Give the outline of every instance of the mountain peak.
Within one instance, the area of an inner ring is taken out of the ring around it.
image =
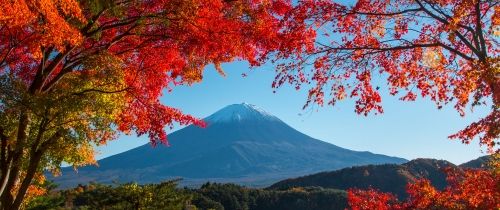
[[[211,123],[220,122],[224,122],[247,121],[263,121],[261,120],[270,121],[280,121],[278,118],[255,105],[243,102],[245,103],[235,104],[229,105],[223,108],[203,120]]]
[[[153,147],[147,144],[128,151],[99,160],[99,168],[92,166],[79,168],[78,173],[74,172],[72,167],[63,168],[63,176],[51,179],[64,187],[75,186],[79,183],[86,183],[90,181],[105,183],[116,181],[123,183],[133,181],[141,183],[150,183],[182,177],[184,185],[196,186],[209,181],[245,183],[255,186],[262,186],[281,179],[304,175],[326,170],[331,170],[363,164],[392,163],[399,163],[404,161],[396,158],[364,152],[351,151],[310,137],[292,128],[282,121],[257,106],[246,103],[228,105],[205,119],[209,125],[205,128],[194,126],[188,126],[169,135],[170,147]]]

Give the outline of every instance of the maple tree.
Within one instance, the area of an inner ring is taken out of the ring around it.
[[[277,66],[277,75],[273,85],[274,89],[289,83],[297,89],[305,87],[310,89],[305,107],[313,103],[320,105],[334,105],[339,101],[349,97],[356,99],[355,112],[359,114],[383,113],[382,101],[379,84],[386,82],[390,94],[406,101],[414,101],[419,96],[429,98],[436,103],[438,108],[451,103],[461,116],[465,116],[465,109],[481,105],[491,106],[491,113],[449,137],[468,144],[475,139],[479,139],[479,144],[487,147],[488,153],[500,153],[500,59],[499,55],[500,19],[500,2],[488,0],[403,0],[399,1],[383,0],[359,0],[349,5],[344,1],[324,0],[302,0],[286,18],[287,27],[294,28],[307,27],[315,32],[313,45],[309,42],[299,47],[278,52],[275,61],[282,59]],[[351,209],[498,209],[499,176],[497,172],[477,170],[468,170],[462,174],[449,172],[449,187],[441,192],[432,187],[428,180],[421,180],[409,185],[410,199],[401,203],[393,195],[373,189],[364,190],[352,189],[348,191],[348,198]]]
[[[407,189],[409,196],[405,201],[399,201],[393,194],[381,192],[375,189],[362,190],[358,189],[348,189],[348,200],[350,208],[354,210],[371,209],[496,209],[500,208],[500,175],[497,167],[489,170],[481,169],[467,169],[466,171],[446,169],[448,186],[444,190],[440,191],[433,187],[430,181],[426,179],[417,180],[415,183],[408,184]]]
[[[303,27],[292,30],[285,29],[280,19],[292,9],[290,2],[283,0],[262,1],[220,0],[58,0],[0,0],[0,137],[1,143],[0,166],[0,204],[2,209],[16,209],[21,206],[26,194],[35,195],[40,193],[38,177],[43,177],[43,169],[49,169],[56,173],[63,161],[76,167],[95,163],[93,148],[115,138],[119,132],[148,135],[152,144],[168,143],[164,128],[174,123],[204,125],[201,121],[178,110],[160,103],[159,98],[165,89],[169,91],[176,85],[189,84],[201,81],[204,67],[209,64],[214,64],[217,70],[223,74],[220,64],[238,59],[247,61],[254,66],[262,63],[271,51],[293,48],[304,43],[295,41],[310,39],[310,31]]]
[[[465,143],[469,143],[477,137],[481,145],[486,145],[489,152],[498,151],[500,128],[500,66],[499,62],[500,10],[499,1],[483,0],[403,0],[399,1],[383,0],[359,0],[349,5],[344,2],[329,0],[302,0],[298,4],[287,18],[287,27],[292,28],[308,27],[317,33],[314,43],[276,53],[278,59],[285,59],[277,65],[277,76],[273,86],[277,88],[287,83],[299,89],[304,86],[310,89],[306,106],[312,103],[332,105],[348,97],[356,99],[355,111],[359,114],[383,113],[382,101],[378,84],[377,75],[387,82],[389,93],[405,101],[415,101],[418,95],[430,98],[440,108],[444,105],[452,103],[461,116],[465,115],[465,110],[468,106],[491,105],[491,113],[450,137],[459,139]]]

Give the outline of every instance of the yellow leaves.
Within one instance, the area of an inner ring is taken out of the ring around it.
[[[202,80],[202,70],[200,67],[196,67],[192,66],[184,69],[183,73],[183,77],[185,81],[189,84],[191,84],[199,82]]]
[[[463,16],[464,15],[460,15],[456,16],[453,16],[455,17],[451,18],[449,27],[450,31],[456,31],[458,28],[458,24],[462,18]]]
[[[95,159],[95,154],[94,147],[88,142],[83,142],[79,144],[75,145],[71,143],[71,139],[62,139],[58,142],[52,147],[50,152],[53,157],[61,158],[67,163],[71,164],[75,168],[88,165],[97,165],[97,161]],[[51,172],[55,175],[60,175],[60,172],[57,166],[50,168]]]
[[[491,157],[489,162],[487,163],[492,170],[496,175],[500,175],[500,153],[496,153],[489,156]]]
[[[494,15],[493,13],[491,20],[492,18],[491,23],[494,26],[499,26],[500,24],[500,7],[498,6],[497,5],[494,9]]]
[[[76,166],[82,166],[92,164],[94,165],[98,163],[96,162],[95,158],[95,154],[94,149],[91,145],[87,144],[81,144],[77,149],[77,151],[78,155],[82,157],[81,161],[74,164]]]
[[[381,20],[376,22],[374,26],[372,26],[372,28],[370,32],[372,35],[373,36],[381,38],[385,36],[386,31],[385,24],[386,26],[386,21],[385,19],[381,19]]]
[[[203,66],[200,66],[193,63],[189,64],[188,65],[188,66],[184,68],[183,73],[183,79],[189,84],[198,83],[196,82],[201,82],[201,81],[203,77]],[[225,77],[226,75],[222,67],[220,62],[215,62],[214,65],[215,70],[222,76]]]
[[[335,95],[337,99],[338,100],[344,100],[347,96],[347,92],[346,94],[345,87],[342,85],[340,85],[337,89],[336,93],[335,91]]]
[[[497,37],[500,37],[500,26],[492,26],[493,35]]]
[[[21,205],[21,209],[24,209],[27,204],[33,199],[39,196],[43,195],[47,193],[47,191],[44,187],[40,186],[45,182],[45,176],[41,173],[36,173],[34,176],[32,184],[29,186],[24,199]],[[21,185],[21,182],[17,182],[12,190],[12,194],[16,194],[14,193],[17,192]],[[26,176],[26,172],[22,172],[20,175],[20,179],[18,180],[24,180],[22,179]]]
[[[475,1],[473,0],[464,0],[466,1],[462,1],[457,5],[456,5],[454,9],[453,14],[449,23],[448,27],[450,31],[455,31],[458,29],[458,25],[464,18],[465,17],[471,13],[471,8],[474,8]]]
[[[37,130],[44,119],[49,119],[49,123],[42,137],[42,143],[46,141],[58,131],[64,134],[56,141],[51,143],[44,157],[47,161],[44,167],[49,168],[53,173],[58,173],[59,163],[65,162],[76,167],[92,164],[96,164],[94,146],[115,138],[116,131],[113,126],[117,117],[125,108],[126,98],[125,94],[126,84],[121,60],[109,55],[102,54],[88,59],[84,64],[85,70],[69,73],[54,86],[49,97],[41,93],[35,96],[27,96],[30,101],[23,104],[33,113],[30,124],[29,144],[33,144]],[[18,119],[13,116],[0,116],[0,123],[6,125],[8,119]],[[13,93],[19,92],[13,89]],[[6,81],[6,82],[15,83],[12,81]],[[1,89],[0,93],[5,91]]]
[[[372,30],[372,35],[379,37],[384,37],[385,33],[386,33],[386,29],[383,27],[377,27]]]
[[[427,48],[425,49],[424,50],[423,57],[422,61],[423,61],[424,66],[435,69],[439,68],[444,60],[444,56],[442,55],[441,51],[435,48]]]

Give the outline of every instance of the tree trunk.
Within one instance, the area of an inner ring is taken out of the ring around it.
[[[8,175],[2,171],[2,176],[6,176],[6,182],[5,186],[2,186],[3,190],[0,196],[0,205],[2,209],[12,209],[9,207],[13,205],[14,199],[11,193],[12,190],[18,180],[20,172],[22,162],[23,150],[25,142],[27,138],[26,130],[27,130],[30,119],[26,111],[22,111],[19,118],[19,122],[16,145],[14,151],[9,156],[8,160],[9,164],[8,168],[6,172],[9,172]]]
[[[33,156],[30,159],[30,161],[27,172],[16,195],[16,197],[10,209],[19,209],[26,194],[29,187],[30,186],[36,172],[41,159],[42,155],[44,151],[43,151],[37,150],[39,151],[34,152]]]
[[[3,194],[3,193],[5,190],[10,173],[11,165],[12,167],[12,162],[9,161],[9,164],[5,163],[5,166],[2,166],[0,181],[0,198]],[[0,205],[1,207],[1,203]]]
[[[2,201],[1,209],[15,210],[19,209],[25,197],[29,187],[32,183],[34,177],[38,169],[41,160],[43,155],[54,141],[57,141],[62,135],[63,131],[59,130],[53,135],[44,142],[37,141],[32,145],[30,154],[29,159],[29,164],[25,175],[18,190],[15,193],[15,199],[9,192],[4,194],[8,194],[5,201]]]

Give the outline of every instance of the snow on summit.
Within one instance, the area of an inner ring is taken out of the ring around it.
[[[246,103],[242,103],[240,104],[235,104],[229,105],[225,107],[204,119],[205,121],[214,123],[215,122],[226,122],[239,121],[248,120],[257,121],[262,120],[281,121],[273,115],[254,105]]]

